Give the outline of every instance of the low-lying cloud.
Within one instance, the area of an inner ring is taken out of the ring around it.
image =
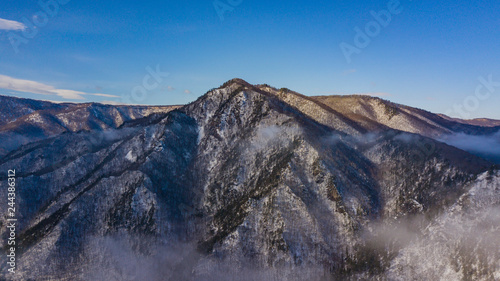
[[[293,267],[285,265],[265,268],[255,266],[250,263],[242,264],[236,261],[222,260],[217,258],[204,256],[196,250],[196,243],[184,243],[176,241],[160,242],[151,237],[136,237],[126,234],[89,238],[90,244],[86,246],[85,255],[89,261],[89,265],[83,273],[82,280],[149,280],[153,281],[168,280],[191,280],[224,281],[236,280],[249,281],[272,280],[288,280],[292,281],[305,280],[315,281],[328,280],[328,273],[320,266],[303,266]]]
[[[451,145],[494,162],[500,164],[500,131],[492,135],[485,135],[481,136],[462,134],[464,133],[443,136],[439,140],[449,145]]]
[[[270,125],[268,126],[263,126],[258,128],[255,138],[252,141],[252,148],[259,150],[274,146],[281,146],[286,145],[294,139],[294,138],[302,133],[300,129],[296,127],[281,126],[275,125]]]
[[[500,186],[500,173],[494,174],[484,173],[462,197],[458,202],[444,210],[434,218],[423,214],[401,218],[396,221],[380,223],[373,223],[364,240],[372,244],[375,248],[389,251],[390,260],[385,276],[390,280],[498,280],[500,273],[500,197],[497,191]]]

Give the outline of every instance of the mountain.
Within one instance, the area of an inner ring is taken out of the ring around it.
[[[64,105],[50,102],[19,98],[4,96],[0,95],[0,126],[2,126],[17,119],[18,118],[31,113],[38,110],[51,109],[60,109],[64,107]]]
[[[446,118],[446,116],[434,114],[427,111],[398,104],[393,103],[376,97],[364,96],[320,96],[312,98],[345,115],[349,118],[365,125],[370,131],[374,128],[367,123],[374,121],[390,128],[434,138],[439,137],[444,134],[452,134],[461,133],[475,135],[484,135],[496,133],[500,129],[500,125],[491,121],[490,124],[497,124],[493,126],[484,127],[480,125],[473,125],[474,121],[469,123],[459,119]]]
[[[454,118],[447,116],[443,114],[437,114],[440,116],[446,119],[457,122],[476,126],[487,127],[496,127],[500,126],[500,120],[496,120],[487,118],[479,118],[466,120],[462,119]]]
[[[419,109],[397,104],[375,97],[355,95],[349,96],[329,96],[307,97],[285,88],[277,89],[265,84],[258,87],[274,95],[303,112],[309,117],[327,126],[341,130],[351,130],[345,133],[355,134],[380,133],[392,129],[424,136],[459,148],[500,165],[500,128],[498,120],[485,119],[469,120],[454,119],[441,114],[435,114]]]
[[[0,156],[5,154],[24,144],[60,134],[66,132],[76,132],[84,130],[90,130],[99,131],[113,128],[117,128],[127,121],[145,117],[154,114],[166,113],[180,106],[114,106],[95,103],[85,103],[81,104],[67,103],[55,103],[10,97],[0,96],[0,116],[2,117],[0,123],[0,138],[6,140],[0,144]]]
[[[58,133],[21,145],[0,159],[0,170],[16,169],[17,231],[17,272],[13,279],[88,280],[360,280],[453,279],[491,280],[500,278],[499,207],[500,172],[493,162],[437,140],[439,131],[490,135],[494,130],[451,121],[430,113],[397,105],[395,110],[381,111],[389,102],[363,97],[348,97],[344,100],[304,96],[286,89],[279,90],[267,85],[252,85],[240,79],[233,79],[210,91],[190,104],[163,112],[108,125]],[[7,216],[0,217],[3,252],[7,252]],[[0,213],[7,214],[7,189],[1,189]],[[112,120],[115,107],[109,106],[98,120]],[[6,255],[1,256],[1,273],[7,273]],[[83,116],[73,124],[88,123],[90,118]],[[412,123],[399,130],[402,121]],[[86,105],[82,111],[89,112],[93,105]],[[0,180],[8,182],[4,173]]]

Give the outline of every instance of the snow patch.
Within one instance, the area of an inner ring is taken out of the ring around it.
[[[129,151],[125,157],[128,160],[132,162],[135,162],[137,160],[137,156],[131,151]]]

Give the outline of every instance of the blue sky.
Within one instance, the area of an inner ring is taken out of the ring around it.
[[[368,94],[439,113],[465,118],[486,117],[500,119],[500,30],[500,1],[412,1],[408,0],[372,1],[349,0],[331,1],[263,1],[259,0],[149,1],[86,1],[74,0],[4,1],[0,13],[0,94],[56,101],[155,104],[185,104],[231,78],[238,77],[254,84],[265,83],[278,87],[286,87],[307,95],[350,94]],[[356,52],[346,56],[341,44],[355,48]],[[58,8],[44,9],[40,3],[57,3]],[[369,43],[363,42],[356,29],[368,37]],[[377,19],[371,13],[390,16]]]

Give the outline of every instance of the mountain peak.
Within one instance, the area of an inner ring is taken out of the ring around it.
[[[241,86],[249,86],[253,87],[253,85],[240,78],[234,78],[227,81],[219,87],[219,89],[224,88],[226,88],[234,84],[237,84]]]

